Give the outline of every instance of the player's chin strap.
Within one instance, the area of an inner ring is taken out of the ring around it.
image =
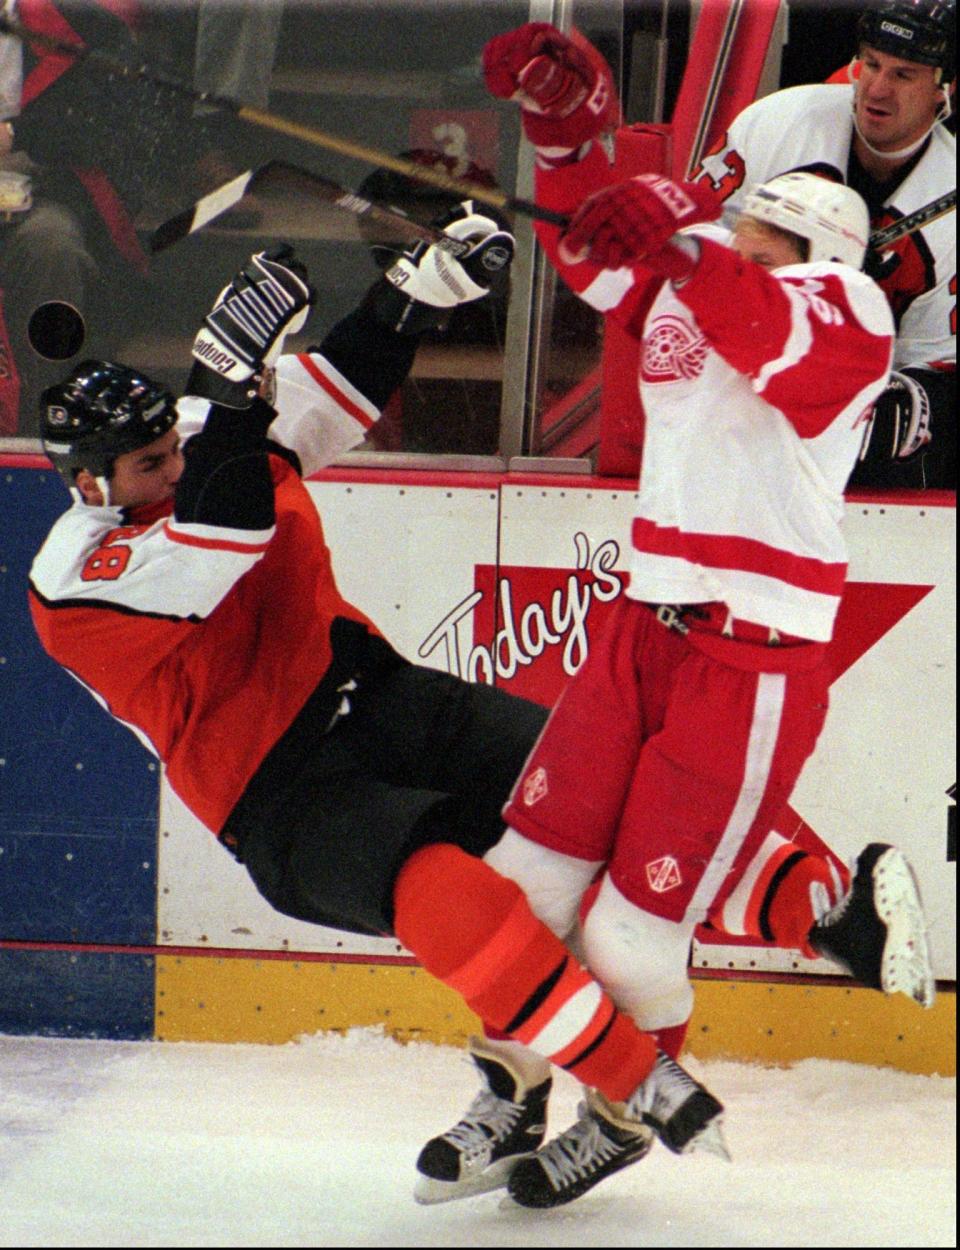
[[[107,507],[111,506],[111,492],[109,480],[106,476],[96,476],[95,481],[103,497],[103,506]]]
[[[95,476],[94,480],[103,498],[102,504],[94,505],[100,507],[112,507],[110,485],[108,479],[104,476]],[[71,496],[77,504],[89,505],[87,500],[78,486],[72,484],[69,489]]]
[[[949,119],[953,111],[952,100],[949,85],[941,82],[942,100],[932,122],[919,139],[906,147],[895,151],[882,151],[874,147],[865,137],[858,124],[856,114],[856,90],[852,101],[853,123],[857,136],[870,153],[877,157],[887,160],[905,160],[917,152],[923,145],[936,125]],[[854,67],[858,59],[854,57],[847,66],[847,79],[856,86],[856,79],[854,75]]]

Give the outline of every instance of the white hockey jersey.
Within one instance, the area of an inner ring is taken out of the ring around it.
[[[709,181],[733,213],[741,207],[745,195],[755,186],[785,172],[804,170],[846,182],[853,130],[853,86],[849,84],[813,84],[789,88],[764,97],[744,109],[694,172],[694,180]],[[893,310],[897,326],[894,368],[912,366],[944,369],[956,366],[956,223],[954,214],[947,214],[892,246],[902,259],[894,273],[881,283]],[[956,139],[943,125],[937,124],[921,160],[885,202],[883,214],[870,222],[875,231],[921,208],[956,187]]]
[[[889,377],[894,328],[890,308],[879,287],[861,272],[839,264],[791,265],[770,274],[724,245],[730,233],[718,227],[697,227],[702,255],[692,278],[677,289],[638,266],[606,271],[588,262],[567,266],[556,253],[557,228],[538,224],[537,232],[563,276],[587,303],[617,319],[642,341],[639,384],[646,421],[638,503],[632,529],[629,596],[640,600],[670,603],[723,602],[735,617],[815,641],[829,641],[845,581],[847,554],[841,527],[844,489],[862,443],[862,423]],[[537,174],[538,201],[566,213],[611,177],[605,156],[596,148],[582,163]]]

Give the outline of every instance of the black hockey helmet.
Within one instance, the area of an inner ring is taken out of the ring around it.
[[[932,66],[941,70],[942,81],[950,82],[955,76],[956,0],[877,0],[860,17],[857,32],[858,44],[866,44],[875,49],[906,60]]]
[[[69,486],[73,486],[76,472],[83,467],[95,476],[109,478],[116,457],[151,443],[172,428],[177,420],[176,401],[170,392],[135,369],[103,360],[87,360],[78,365],[66,380],[46,389],[40,397],[40,432],[45,452]]]

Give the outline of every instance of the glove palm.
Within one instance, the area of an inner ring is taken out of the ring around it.
[[[491,218],[476,212],[472,201],[466,201],[435,223],[447,237],[435,243],[419,243],[399,257],[386,271],[382,285],[378,286],[375,305],[379,318],[400,333],[417,333],[440,324],[445,313],[459,305],[477,300],[485,296],[506,277],[514,255],[514,238]]]

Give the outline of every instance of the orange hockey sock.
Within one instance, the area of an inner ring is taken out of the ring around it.
[[[759,910],[760,936],[782,947],[799,950],[806,958],[816,958],[817,954],[808,943],[808,935],[811,928],[824,912],[836,904],[849,884],[849,875],[845,869],[840,874],[825,857],[796,852],[785,860],[771,881]]]
[[[535,1050],[614,1101],[626,1100],[651,1071],[656,1055],[656,1042],[617,1009],[600,985],[532,911],[519,886],[495,872],[490,866],[449,844],[433,844],[417,851],[400,871],[394,893],[396,935],[432,975],[458,991],[485,1023]]]
[[[817,957],[806,941],[809,930],[825,911],[836,904],[849,887],[850,880],[848,870],[823,856],[808,853],[775,832],[771,831],[731,892],[711,913],[709,919],[714,927],[728,934],[754,936],[788,949],[796,949],[809,958]]]

